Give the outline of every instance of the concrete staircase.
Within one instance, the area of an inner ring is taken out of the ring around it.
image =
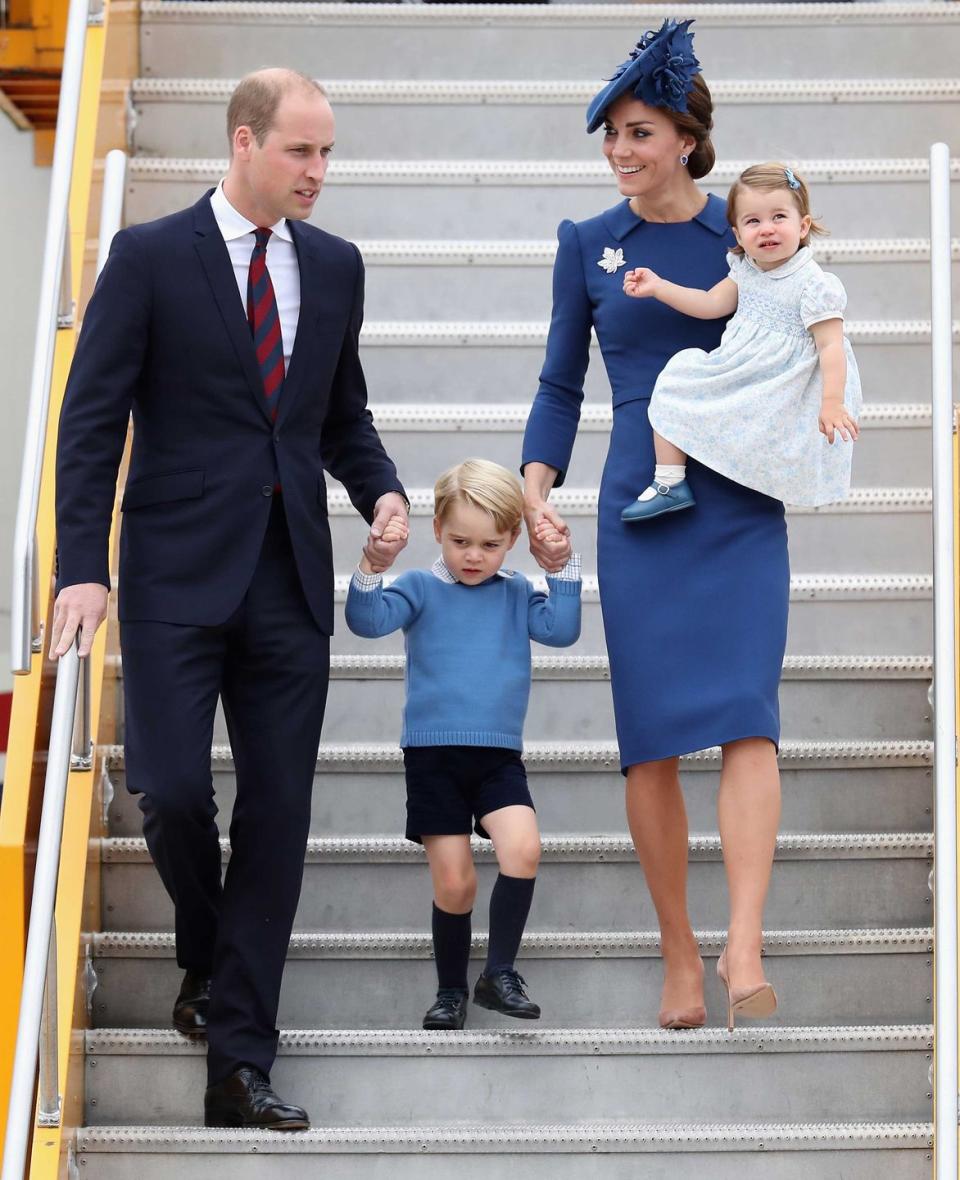
[[[168,1030],[176,980],[170,908],[146,854],[119,747],[104,762],[104,802],[111,834],[101,848],[105,930],[92,938],[94,1030],[86,1036],[87,1123],[76,1146],[87,1180],[302,1176],[345,1177],[613,1177],[808,1180],[911,1180],[929,1175],[931,1132],[931,598],[926,147],[955,131],[959,102],[960,8],[946,3],[694,4],[699,51],[718,102],[718,166],[705,187],[721,193],[745,164],[785,156],[803,171],[833,236],[816,244],[819,257],[843,278],[868,403],[850,500],[827,510],[790,513],[792,625],[782,687],[784,819],[767,916],[766,954],[783,1006],[767,1027],[722,1028],[722,996],[708,969],[709,1028],[679,1035],[655,1029],[660,970],[652,909],[626,834],[595,574],[595,494],[610,424],[609,394],[599,357],[589,370],[584,418],[568,483],[556,497],[585,556],[584,637],[568,654],[536,654],[527,759],[545,838],[544,861],[521,966],[545,1014],[532,1031],[473,1007],[463,1034],[422,1033],[418,1023],[435,984],[427,930],[431,888],[418,850],[402,841],[403,771],[396,745],[404,668],[400,641],[365,644],[339,625],[302,901],[285,980],[276,1084],[309,1106],[316,1128],[298,1136],[206,1131],[200,1126],[203,1054]],[[267,61],[297,66],[327,81],[338,119],[336,155],[316,212],[319,223],[360,243],[368,269],[364,359],[377,423],[412,495],[415,530],[402,566],[432,561],[429,487],[442,466],[473,453],[514,466],[545,343],[556,222],[594,214],[619,199],[597,144],[582,133],[584,103],[641,33],[668,13],[645,6],[241,3],[145,0],[127,217],[139,222],[187,204],[222,175],[229,80]],[[721,949],[726,900],[713,806],[719,759],[711,750],[683,759],[691,824],[691,910],[710,969]],[[340,609],[365,528],[335,485],[330,494]],[[233,804],[233,765],[221,723],[213,756],[218,802],[225,817]],[[482,849],[480,921],[495,866]],[[517,565],[533,575],[532,559],[518,548]]]

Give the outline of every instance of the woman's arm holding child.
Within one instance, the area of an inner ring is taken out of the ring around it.
[[[346,605],[346,621],[351,631],[365,638],[382,637],[408,625],[416,616],[420,608],[417,583],[415,579],[405,578],[385,591],[382,584],[382,573],[393,563],[394,553],[384,565],[385,557],[380,557],[374,566],[365,550],[349,587]],[[407,536],[407,524],[399,514],[389,519],[381,539],[387,543],[405,541]]]
[[[819,429],[832,445],[838,432],[844,441],[857,440],[859,427],[844,405],[844,394],[847,367],[844,347],[843,322],[841,318],[831,318],[814,323],[810,327],[818,352],[823,384],[823,391],[819,422]]]
[[[728,316],[736,310],[738,299],[738,286],[731,278],[724,278],[708,291],[680,286],[664,279],[648,268],[636,268],[625,273],[623,288],[625,293],[632,298],[653,297],[684,314],[699,319],[714,319]]]

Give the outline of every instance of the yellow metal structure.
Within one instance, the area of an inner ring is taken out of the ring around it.
[[[45,653],[34,656],[32,672],[15,681],[4,789],[0,819],[0,892],[4,937],[0,941],[0,1143],[4,1136],[24,958],[55,669]],[[66,1139],[82,1118],[82,1048],[76,1035],[86,1024],[85,996],[81,977],[86,958],[83,931],[97,928],[98,865],[90,862],[91,836],[100,836],[96,756],[93,772],[72,772],[68,785],[56,906],[58,957],[59,1090],[65,1100],[61,1128],[35,1130],[29,1177],[52,1180],[62,1173]],[[70,191],[69,244],[72,297],[77,305],[92,286],[85,260],[91,225],[99,220],[99,168],[95,160],[119,144],[108,112],[106,129],[100,115],[104,73],[109,28],[109,5],[105,5],[104,19],[87,29],[78,128]],[[76,341],[79,315],[74,326],[57,330],[38,519],[38,563],[45,634],[49,633],[54,567],[54,462],[59,411]],[[108,629],[101,629],[91,657],[91,735],[95,745],[115,740],[109,721],[113,707],[101,708]],[[45,4],[30,3],[32,13],[47,8],[50,23],[58,19],[63,0],[51,0]],[[123,38],[127,43],[132,24],[121,19]],[[120,53],[121,60],[129,59],[126,43]],[[4,44],[0,33],[0,64]],[[108,732],[101,732],[104,716]]]

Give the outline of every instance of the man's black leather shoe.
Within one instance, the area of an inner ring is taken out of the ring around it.
[[[302,1108],[283,1101],[272,1088],[268,1079],[257,1067],[241,1066],[221,1082],[208,1086],[205,1095],[205,1127],[256,1127],[280,1131],[307,1130],[310,1125],[308,1115]]]
[[[173,1008],[173,1026],[180,1033],[194,1040],[206,1040],[206,1027],[210,996],[210,978],[192,970],[186,970],[179,993]]]
[[[542,1013],[540,1007],[528,997],[525,991],[525,982],[516,970],[505,969],[493,972],[490,976],[481,973],[475,986],[473,1000],[479,1006],[522,1019],[538,1019]]]
[[[464,1026],[466,1017],[468,994],[467,990],[443,988],[438,991],[436,1000],[428,1010],[423,1020],[423,1028],[429,1030],[461,1030]]]

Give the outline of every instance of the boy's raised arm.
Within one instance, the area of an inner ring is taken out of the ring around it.
[[[575,553],[558,573],[547,576],[549,595],[531,589],[528,605],[528,630],[531,638],[548,646],[562,647],[572,645],[579,638],[581,625],[581,556]]]
[[[415,571],[407,571],[390,587],[384,590],[382,574],[367,574],[357,568],[351,580],[346,603],[346,622],[352,632],[364,638],[380,638],[409,625],[418,615],[422,605],[423,590],[421,580]]]

